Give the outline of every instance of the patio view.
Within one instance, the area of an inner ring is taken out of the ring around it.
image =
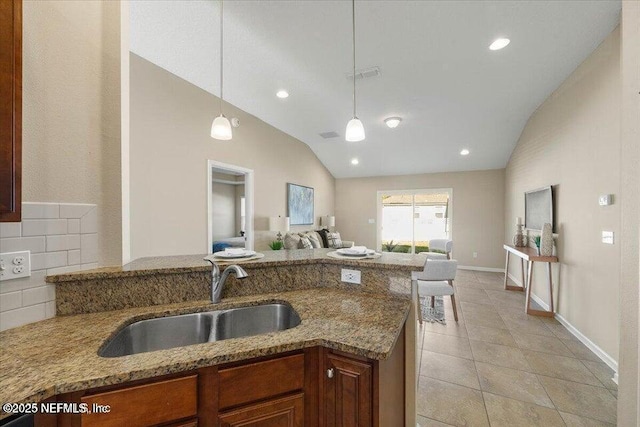
[[[451,189],[442,189],[438,190],[417,190],[379,193],[379,204],[381,213],[380,250],[387,252],[420,253],[429,251],[428,241],[432,239],[448,239],[451,235]]]

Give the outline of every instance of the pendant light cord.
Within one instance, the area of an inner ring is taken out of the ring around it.
[[[223,0],[220,0],[220,113],[222,116],[223,98]]]
[[[355,9],[355,0],[352,0],[352,36],[353,58],[353,117],[356,118],[356,72],[355,74],[356,66],[356,38]]]

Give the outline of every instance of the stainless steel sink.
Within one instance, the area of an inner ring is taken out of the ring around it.
[[[122,329],[99,350],[99,355],[103,357],[116,357],[209,342],[221,341],[226,339],[250,336],[289,329],[298,326],[301,321],[299,316],[292,307],[286,304],[275,303],[262,305],[158,318],[139,321],[129,325]]]

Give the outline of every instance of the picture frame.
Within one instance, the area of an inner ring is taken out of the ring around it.
[[[287,208],[288,216],[290,219],[290,225],[314,225],[314,188],[291,183],[287,183]]]

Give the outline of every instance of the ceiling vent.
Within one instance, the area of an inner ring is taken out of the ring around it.
[[[356,70],[355,75],[357,80],[369,78],[377,77],[381,75],[380,69],[377,65],[369,68]],[[353,73],[347,73],[347,80],[352,80],[354,75]]]
[[[328,131],[330,132],[324,132],[319,134],[322,138],[327,139],[329,139],[339,137],[339,135],[337,132],[333,131]]]

